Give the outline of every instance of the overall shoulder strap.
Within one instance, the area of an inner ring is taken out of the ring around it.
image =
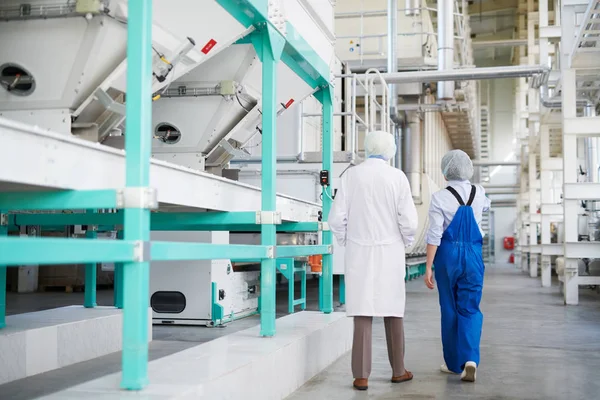
[[[476,186],[474,185],[471,186],[471,191],[470,196],[467,203],[468,206],[471,206],[474,200],[476,193]]]
[[[461,206],[464,206],[465,204],[463,200],[454,188],[453,188],[449,186],[445,189],[447,190],[455,197]]]

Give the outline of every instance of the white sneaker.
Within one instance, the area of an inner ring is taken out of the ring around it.
[[[461,380],[467,382],[474,382],[476,381],[477,369],[477,364],[474,362],[470,361],[465,364],[465,367],[461,375]]]
[[[455,374],[455,373],[448,369],[447,365],[445,363],[441,365],[440,370],[441,372],[449,374]]]

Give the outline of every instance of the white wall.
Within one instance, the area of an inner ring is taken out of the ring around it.
[[[387,10],[387,0],[342,0],[336,2],[335,13],[357,13],[357,17],[349,18],[338,18],[335,22],[335,29],[338,39],[335,46],[336,54],[343,60],[378,59],[387,58],[387,15],[377,16],[361,17],[358,13],[362,12]],[[399,59],[411,59],[425,57],[437,58],[437,41],[435,36],[423,34],[434,32],[429,12],[425,10],[418,16],[407,17],[401,9],[398,13],[398,45],[397,52]],[[404,1],[399,1],[399,8],[404,9]],[[360,35],[375,36],[363,38],[361,43]],[[423,50],[424,46],[428,48],[430,54]]]
[[[490,159],[497,161],[515,161],[516,157],[514,152],[516,140],[516,133],[514,129],[514,121],[516,117],[515,96],[516,81],[503,79],[491,81],[490,128]],[[515,199],[516,195],[500,196],[492,196],[492,207],[495,213],[495,253],[497,262],[507,262],[511,251],[503,249],[503,237],[508,236],[513,236],[517,213],[516,207],[504,208],[493,208],[493,200]],[[491,175],[490,184],[517,185],[517,167],[493,167],[489,170]]]

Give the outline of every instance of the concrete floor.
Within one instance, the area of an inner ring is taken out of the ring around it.
[[[342,400],[359,399],[426,399],[571,400],[600,398],[600,296],[589,290],[580,290],[580,306],[564,307],[556,285],[548,289],[540,288],[539,279],[532,279],[511,267],[488,267],[482,307],[485,317],[482,345],[482,363],[476,384],[463,384],[455,377],[440,374],[441,350],[439,335],[439,308],[436,292],[427,291],[420,279],[407,284],[407,314],[406,318],[407,366],[415,375],[414,381],[398,385],[389,384],[390,371],[387,359],[382,321],[377,321],[374,333],[374,360],[369,392],[365,393],[352,391],[349,355],[345,356],[289,398],[293,400],[314,399]],[[0,400],[30,400],[120,370],[120,352],[0,386]],[[154,326],[154,340],[150,346],[150,359],[166,356],[198,344],[258,324],[257,318],[248,318],[234,323],[222,329],[191,327]],[[32,295],[9,294],[7,304],[9,313],[27,312],[73,304],[82,304],[83,294],[39,293]],[[309,285],[309,309],[316,310],[318,288],[312,281]],[[98,291],[98,304],[112,305],[112,291]],[[287,293],[280,292],[278,298],[278,315],[286,315]]]
[[[482,307],[485,318],[481,348],[481,363],[476,384],[461,383],[458,377],[439,373],[441,358],[439,310],[437,293],[426,289],[421,281],[411,282],[407,288],[406,345],[406,367],[416,375],[412,382],[395,385],[388,383],[391,373],[387,358],[385,339],[382,320],[376,320],[373,347],[373,371],[368,392],[356,392],[351,389],[350,355],[345,356],[294,394],[287,400],[322,399],[334,400],[369,399],[425,399],[530,400],[535,399],[578,400],[600,398],[600,296],[587,289],[580,290],[580,306],[564,307],[556,283],[549,289],[541,288],[539,279],[532,279],[512,267],[491,267],[487,269]]]

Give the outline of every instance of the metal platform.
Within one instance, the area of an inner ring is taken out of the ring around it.
[[[51,189],[91,190],[100,189],[113,189],[125,187],[125,152],[65,135],[55,133],[0,117],[0,192]],[[160,208],[165,211],[252,211],[259,210],[261,206],[261,192],[259,188],[158,160],[151,160],[150,186],[157,189]],[[320,205],[278,194],[277,201],[277,209],[281,214],[284,221],[316,221]]]

